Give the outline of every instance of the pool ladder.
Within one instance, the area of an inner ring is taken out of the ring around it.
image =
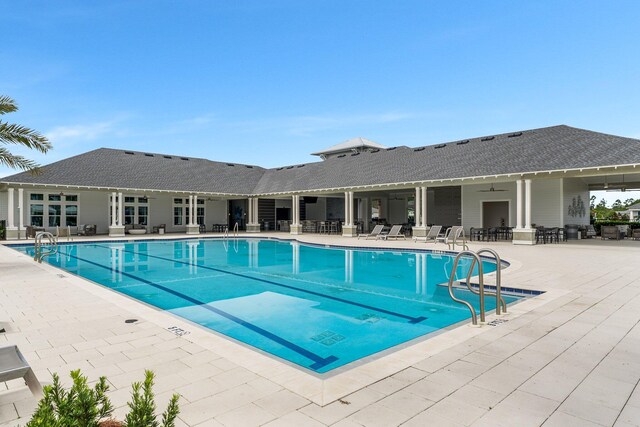
[[[34,247],[35,251],[34,256],[34,261],[41,263],[43,258],[50,255],[57,253],[58,249],[57,239],[52,233],[48,232],[40,232],[36,234]],[[47,238],[47,243],[43,245],[43,239]]]
[[[479,296],[480,323],[485,324],[485,296],[494,296],[496,299],[496,315],[507,314],[507,308],[506,303],[501,294],[501,273],[502,265],[501,258],[494,249],[485,248],[475,252],[468,250],[458,253],[454,260],[449,280],[448,287],[449,294],[452,300],[467,306],[471,312],[472,322],[474,326],[478,326],[478,321],[476,312],[472,305],[467,301],[456,297],[453,292],[453,284],[455,280],[458,264],[461,258],[466,257],[471,257],[472,261],[467,274],[466,285],[469,291],[474,294]],[[481,254],[488,254],[495,260],[496,266],[496,292],[485,291],[484,286],[484,275]],[[477,263],[478,267],[478,290],[474,289],[470,283],[474,268]]]
[[[234,238],[238,236],[238,232],[239,228],[238,222],[237,221],[234,225],[233,230],[233,234]],[[229,237],[229,230],[228,225],[225,229],[224,237],[227,238]]]

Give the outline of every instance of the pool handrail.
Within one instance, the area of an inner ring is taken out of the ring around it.
[[[481,324],[485,322],[484,286],[483,276],[483,266],[479,255],[473,251],[465,250],[456,255],[449,279],[448,288],[449,294],[453,301],[460,303],[467,306],[471,312],[472,322],[474,326],[478,325],[477,315],[472,305],[468,302],[455,296],[453,292],[453,286],[459,261],[464,256],[469,256],[478,262],[479,291],[478,291],[480,306],[480,318]]]

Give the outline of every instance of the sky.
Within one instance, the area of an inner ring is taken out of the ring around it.
[[[15,150],[45,164],[100,147],[123,148],[274,167],[316,160],[309,154],[359,135],[388,146],[420,146],[486,135],[562,124],[640,139],[640,57],[638,53],[640,1],[456,1],[319,1],[275,0],[199,1],[195,0],[21,1],[0,0],[1,55],[0,92],[17,100],[20,110],[0,119],[29,126],[45,134],[55,146],[47,155]],[[602,193],[608,199],[640,197],[640,193]],[[0,167],[0,177],[14,172]]]

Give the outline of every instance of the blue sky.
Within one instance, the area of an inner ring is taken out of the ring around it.
[[[32,156],[44,164],[98,147],[110,147],[179,154],[272,167],[313,160],[309,153],[359,135],[386,145],[424,145],[489,134],[562,124],[640,138],[640,58],[638,54],[640,1],[546,1],[524,2],[502,1],[241,1],[47,1],[1,2],[0,26],[3,30],[0,92],[18,100],[21,110],[3,119],[34,127],[49,136],[55,147],[47,156]],[[12,173],[0,168],[0,177]]]

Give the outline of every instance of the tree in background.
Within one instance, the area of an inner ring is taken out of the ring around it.
[[[45,136],[34,130],[17,124],[7,123],[0,120],[0,144],[5,145],[13,144],[25,146],[43,153],[46,153],[52,146]],[[5,146],[0,146],[0,163],[14,169],[20,169],[29,171],[37,175],[39,165],[35,162],[22,156],[13,154]],[[0,115],[14,112],[18,110],[18,106],[14,100],[8,96],[0,95]]]

